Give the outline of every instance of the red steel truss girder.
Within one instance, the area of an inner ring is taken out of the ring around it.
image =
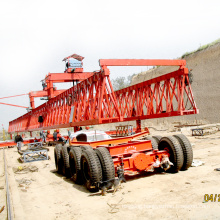
[[[70,126],[77,126],[125,121],[140,119],[155,118],[198,113],[197,110],[189,83],[188,76],[183,70],[178,70],[171,73],[129,87],[112,93],[111,83],[108,76],[98,73],[86,80],[80,83],[35,109],[31,112],[11,122],[10,121],[9,132],[12,132],[18,130],[20,131],[58,128]],[[38,119],[40,115],[44,117],[44,122],[39,124]],[[184,101],[184,95],[190,105],[186,110],[186,101]],[[70,118],[71,108],[75,110]]]
[[[180,115],[195,114],[199,112],[196,106],[189,81],[188,74],[184,73],[184,69],[180,69],[173,72],[138,84],[129,87],[115,92],[116,97],[120,110],[121,115],[124,121],[127,121],[141,119],[146,119],[164,117],[176,116]]]
[[[96,73],[92,76],[54,98],[30,112],[9,123],[9,132],[20,131],[30,131],[44,129],[49,129],[66,127],[108,123],[133,120],[174,116],[190,114],[196,114],[198,111],[194,99],[188,77],[188,69],[182,66],[177,71],[140,83],[118,91],[114,92],[109,77],[109,71],[106,66],[102,66],[102,70]],[[38,123],[38,117],[42,115],[44,119],[43,123]],[[181,65],[184,63],[180,62],[178,63]]]
[[[108,120],[110,122],[115,122],[122,121],[115,97],[114,95],[109,77],[109,75],[104,75],[100,72],[94,73],[94,75],[62,93],[51,100],[19,118],[14,120],[9,123],[9,132],[20,131],[30,131],[44,129],[48,129],[75,126],[82,125],[101,124],[103,119],[103,108],[107,108],[110,104],[111,101],[111,107],[115,109],[113,114],[113,110],[109,111]],[[38,117],[42,115],[44,119],[43,123],[38,123]],[[70,117],[71,110],[72,108],[72,117]],[[104,98],[108,96],[108,98]]]

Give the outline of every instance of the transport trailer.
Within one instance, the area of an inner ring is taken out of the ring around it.
[[[63,145],[59,144],[55,146],[54,153],[55,159],[55,163],[58,173],[65,175],[67,178],[72,177],[73,181],[78,184],[84,184],[89,191],[96,192],[103,189],[103,187],[111,188],[114,184],[115,179],[118,179],[122,176],[140,174],[144,172],[154,172],[155,170],[166,171],[174,173],[182,170],[186,170],[191,166],[193,158],[193,154],[191,145],[187,137],[181,134],[166,137],[156,136],[143,136],[147,134],[144,132],[125,138],[116,138],[107,140],[103,140],[91,142],[72,142],[71,145]],[[137,139],[142,137],[142,140]]]

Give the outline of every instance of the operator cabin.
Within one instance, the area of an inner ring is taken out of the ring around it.
[[[66,60],[66,70],[69,68],[73,70],[70,72],[74,72],[75,68],[82,68],[82,61],[77,60],[73,58],[70,58]]]

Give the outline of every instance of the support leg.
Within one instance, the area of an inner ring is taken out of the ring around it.
[[[136,133],[140,133],[141,131],[141,120],[136,120]]]

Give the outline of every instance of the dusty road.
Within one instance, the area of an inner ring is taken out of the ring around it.
[[[127,183],[123,184],[123,188],[114,195],[111,192],[104,196],[97,195],[93,196],[82,186],[76,185],[70,180],[56,173],[54,164],[53,147],[49,147],[49,153],[51,160],[22,164],[18,162],[19,155],[15,148],[5,149],[9,175],[9,183],[11,191],[14,219],[86,219],[184,219],[220,219],[220,172],[213,169],[220,168],[220,131],[215,134],[202,137],[188,137],[193,145],[194,159],[202,161],[206,164],[198,167],[192,167],[186,171],[182,171],[176,174],[163,173],[159,174],[150,174],[136,178],[129,178]],[[25,173],[16,173],[13,171],[20,166],[26,166],[28,167],[35,166],[39,169],[36,173],[29,170]],[[213,195],[217,194],[216,201],[204,202],[204,194]],[[0,164],[3,168],[3,157],[2,150],[0,150]],[[4,203],[4,195],[5,191],[1,189],[1,203]],[[5,219],[6,208],[0,215],[0,219]],[[0,175],[0,181],[2,187],[3,183],[4,175]],[[168,135],[173,135],[173,132]]]

